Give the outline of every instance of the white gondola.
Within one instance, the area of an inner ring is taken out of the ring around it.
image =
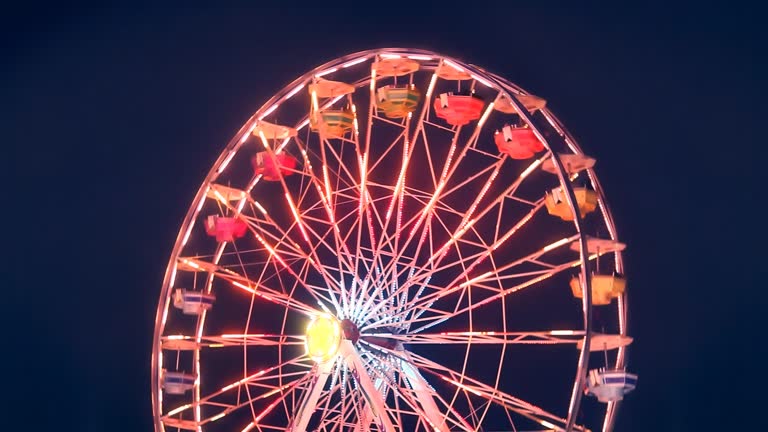
[[[183,289],[176,289],[174,295],[174,306],[179,309],[185,314],[190,315],[200,315],[203,311],[211,309],[216,298],[214,294],[208,294],[198,291],[190,291]]]
[[[629,373],[624,370],[620,369],[607,370],[602,368],[589,371],[588,380],[587,394],[594,396],[601,402],[612,402],[622,400],[624,395],[635,389],[637,381],[637,375]]]
[[[575,174],[587,169],[591,169],[596,163],[595,159],[582,154],[559,154],[559,158],[568,174],[571,175]],[[541,169],[552,174],[556,174],[557,170],[554,161],[550,158],[549,158],[541,164]]]
[[[196,380],[194,375],[181,372],[173,372],[163,371],[163,388],[167,394],[180,395],[193,388]]]

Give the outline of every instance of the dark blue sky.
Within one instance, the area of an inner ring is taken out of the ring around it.
[[[449,54],[492,70],[544,97],[586,149],[599,156],[598,174],[606,188],[622,238],[629,244],[626,261],[631,281],[631,368],[640,374],[639,388],[626,402],[616,430],[713,430],[747,425],[763,431],[765,422],[747,410],[767,398],[750,386],[764,383],[765,343],[750,333],[765,324],[766,294],[758,276],[765,276],[765,265],[754,262],[765,254],[754,226],[763,218],[765,192],[758,189],[757,164],[764,161],[763,115],[766,52],[758,11],[735,5],[646,6],[639,9],[556,8],[537,10],[479,4],[425,7],[389,1],[372,11],[370,5],[334,3],[334,7],[205,8],[201,7],[153,8],[133,6],[59,8],[39,5],[2,16],[3,127],[13,146],[11,196],[5,199],[7,246],[13,269],[4,322],[11,339],[2,351],[7,376],[4,397],[11,401],[12,426],[35,430],[150,431],[149,358],[154,312],[164,269],[181,220],[202,178],[222,147],[254,110],[292,79],[324,61],[358,50],[388,46],[412,46]]]

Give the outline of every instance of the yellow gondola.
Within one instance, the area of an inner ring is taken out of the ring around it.
[[[545,202],[548,211],[552,216],[557,216],[566,221],[570,221],[574,220],[574,216],[571,211],[566,200],[565,191],[560,188],[556,188],[551,191],[546,193]],[[597,205],[597,193],[584,187],[574,187],[573,189],[581,217],[583,217],[595,210]]]
[[[349,130],[354,126],[354,113],[348,109],[340,110],[324,110],[316,114],[310,115],[310,127],[326,137],[343,137],[344,133]]]
[[[379,109],[384,112],[385,116],[389,118],[403,118],[415,110],[420,100],[421,94],[416,87],[412,84],[403,86],[392,86],[390,85],[379,88],[377,92],[376,104]]]
[[[624,293],[626,286],[626,278],[616,274],[607,275],[593,274],[591,277],[592,305],[609,305],[613,299]],[[570,281],[570,287],[575,298],[583,298],[582,289],[578,277],[574,276]]]

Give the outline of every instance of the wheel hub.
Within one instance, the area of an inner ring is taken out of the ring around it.
[[[335,356],[339,349],[342,337],[341,327],[338,321],[334,318],[328,315],[319,315],[312,319],[307,328],[306,333],[305,344],[307,353],[316,363],[324,363],[330,360]]]

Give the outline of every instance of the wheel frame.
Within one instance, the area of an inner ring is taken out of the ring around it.
[[[224,148],[201,184],[184,218],[172,250],[170,259],[164,276],[155,319],[151,363],[151,388],[155,430],[159,432],[165,430],[161,420],[161,398],[160,379],[162,350],[161,339],[170,306],[171,291],[177,270],[177,260],[198,216],[200,206],[196,204],[204,201],[209,186],[223,170],[245,141],[255,123],[269,115],[284,101],[291,97],[314,78],[327,71],[355,62],[363,62],[376,55],[425,56],[442,58],[462,67],[476,79],[483,79],[507,96],[549,151],[551,147],[543,131],[539,130],[529,113],[514,95],[528,93],[503,78],[471,64],[467,64],[457,59],[428,51],[402,48],[384,48],[358,52],[332,60],[307,72],[283,88],[258,109],[238,131]],[[584,334],[569,409],[567,431],[572,428],[579,408],[588,368],[589,344],[592,331],[590,278],[583,276],[592,273],[587,246],[587,237],[581,227],[582,222],[575,205],[576,199],[566,171],[556,152],[551,152],[560,184],[565,189],[568,205],[575,216],[574,223],[578,235],[583,294],[582,303]],[[599,207],[612,240],[618,240],[618,233],[603,190],[592,168],[586,170],[587,175],[599,198]],[[547,107],[540,110],[553,128],[558,131],[572,151],[577,154],[584,154],[572,135]],[[627,334],[627,297],[624,293],[618,299],[618,321],[621,336]],[[602,430],[607,431],[612,429],[619,403],[610,402],[607,407]],[[617,368],[626,365],[626,348],[619,347],[617,357]],[[619,250],[615,255],[615,271],[623,273],[622,254]],[[195,361],[199,363],[199,350],[195,350]],[[204,315],[198,329],[198,335],[204,324]]]

